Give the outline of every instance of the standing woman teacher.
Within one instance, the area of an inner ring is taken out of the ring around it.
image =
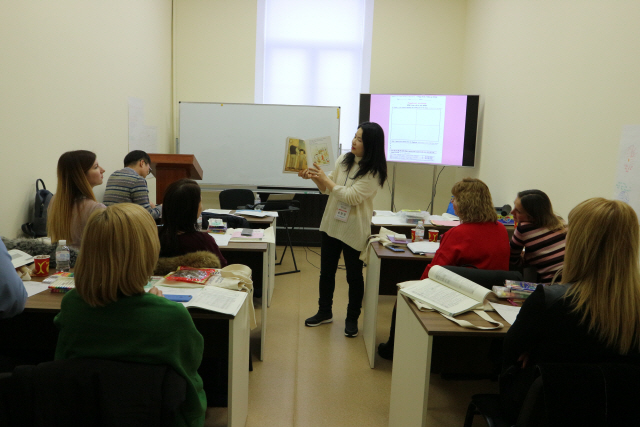
[[[327,176],[315,162],[314,166],[299,172],[299,176],[305,179],[311,179],[322,193],[329,196],[320,226],[321,236],[321,262],[319,288],[319,308],[317,314],[305,320],[305,326],[316,326],[333,321],[332,307],[336,273],[340,256],[343,252],[346,268],[346,274],[349,287],[349,299],[345,324],[345,336],[354,338],[358,333],[357,323],[361,310],[361,306],[364,292],[363,263],[360,259],[360,252],[365,249],[370,232],[370,225],[373,212],[373,200],[379,187],[383,185],[387,178],[387,168],[384,147],[384,131],[377,123],[365,122],[360,125],[352,141],[351,152],[340,156],[336,162],[336,168]]]

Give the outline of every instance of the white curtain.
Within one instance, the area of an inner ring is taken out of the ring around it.
[[[359,93],[368,93],[369,81],[373,0],[260,0],[258,10],[255,102],[271,104],[331,106],[341,106],[340,141],[345,151],[350,150],[351,140],[358,124]],[[325,135],[299,135],[303,137],[320,137]]]

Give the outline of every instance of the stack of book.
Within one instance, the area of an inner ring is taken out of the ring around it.
[[[222,219],[218,218],[211,218],[210,220],[209,218],[208,232],[210,233],[221,234],[225,234],[227,230],[227,223],[222,221]]]

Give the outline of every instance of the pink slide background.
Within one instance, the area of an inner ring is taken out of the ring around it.
[[[464,145],[465,122],[467,97],[464,95],[446,95],[445,112],[444,138],[442,164],[461,166]],[[389,120],[390,108],[390,94],[371,94],[370,121],[378,123],[383,128],[385,135],[385,153],[388,148]]]

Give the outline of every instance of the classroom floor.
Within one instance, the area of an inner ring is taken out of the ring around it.
[[[338,270],[334,300],[334,323],[311,328],[304,326],[304,320],[317,312],[319,265],[319,248],[295,248],[296,261],[301,272],[276,277],[272,302],[268,312],[266,344],[264,361],[259,361],[260,325],[251,333],[251,347],[254,371],[249,374],[249,409],[246,427],[311,427],[388,426],[392,367],[392,363],[377,356],[375,370],[369,367],[362,336],[347,338],[344,334],[344,319],[346,315],[347,287],[344,270]],[[497,392],[497,384],[488,380],[447,381],[434,374],[431,378],[427,426],[458,427],[463,425],[465,412],[472,393]],[[395,296],[381,296],[378,314],[377,341],[387,340]],[[226,409],[209,407],[205,427],[226,426]],[[288,252],[282,266],[276,266],[276,272],[290,270],[294,265]],[[477,416],[473,426],[482,427],[487,424]],[[256,317],[260,323],[260,305],[256,299]],[[359,327],[363,326],[361,315]],[[283,247],[278,247],[279,256]]]

